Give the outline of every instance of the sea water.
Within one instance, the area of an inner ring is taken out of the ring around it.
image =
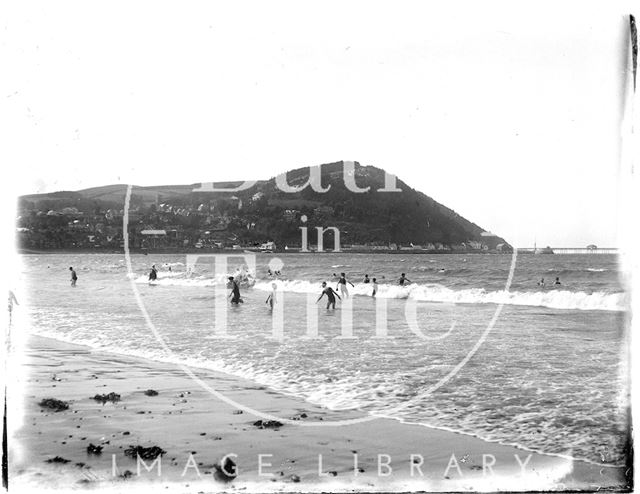
[[[335,254],[256,254],[253,287],[241,287],[243,304],[226,307],[225,337],[216,327],[216,289],[225,288],[225,278],[246,263],[247,258],[230,259],[227,272],[217,273],[211,259],[175,254],[131,255],[131,273],[123,254],[49,254],[21,256],[28,292],[27,308],[33,333],[110,351],[223,371],[335,410],[348,410],[472,434],[487,440],[612,465],[622,464],[628,428],[628,399],[624,353],[628,298],[621,285],[616,255],[521,255],[516,259],[512,282],[507,285],[512,259],[511,255]],[[347,274],[351,315],[339,300],[335,311],[325,309],[325,299],[314,305],[323,281],[336,288],[335,274]],[[277,282],[277,303],[285,312],[282,338],[273,338],[273,314],[264,301]],[[362,282],[365,273],[379,281],[377,297],[371,297],[372,286]],[[476,348],[471,358],[442,385],[436,386]],[[153,285],[147,282],[151,264],[158,266],[159,278]],[[77,287],[70,287],[70,265],[79,273]],[[344,338],[344,322],[352,320],[351,338]],[[401,287],[396,279],[404,272],[411,282]],[[272,266],[282,271],[277,279],[266,272]],[[158,335],[151,329],[140,306],[144,308]],[[317,328],[310,331],[308,321],[317,321]],[[386,305],[382,324],[379,304]],[[317,331],[318,339],[304,338]]]

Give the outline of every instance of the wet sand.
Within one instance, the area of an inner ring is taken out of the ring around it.
[[[313,421],[328,422],[363,417],[358,411],[341,412],[331,411],[273,391],[246,380],[208,370],[191,369],[204,383],[243,405],[280,417],[298,419],[292,424],[262,428],[253,424],[262,419],[227,403],[212,395],[175,365],[102,352],[56,340],[30,336],[22,358],[23,372],[10,381],[10,396],[23,391],[23,417],[10,416],[10,488],[100,488],[130,491],[164,488],[186,492],[245,490],[252,491],[311,491],[520,490],[625,488],[624,470],[530,452],[457,433],[381,419],[335,427],[296,425]],[[157,446],[166,452],[149,472],[144,469],[154,461],[140,463],[124,454],[126,449],[139,445],[144,447]],[[237,477],[228,481],[216,467],[226,454],[237,464]],[[57,398],[70,404],[67,410],[53,411],[38,405],[45,398]],[[118,402],[99,403],[91,397],[112,392],[121,395]],[[101,454],[89,454],[89,444],[99,447]],[[145,390],[156,390],[157,395],[146,395]]]

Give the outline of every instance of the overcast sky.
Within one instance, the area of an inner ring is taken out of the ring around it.
[[[0,103],[6,125],[2,132],[4,165],[12,170],[11,193],[34,193],[118,183],[148,185],[267,178],[292,168],[348,159],[381,167],[475,222],[520,246],[542,245],[563,246],[616,246],[616,195],[629,11],[624,4],[602,2],[599,8],[571,2],[529,3],[448,2],[446,6],[423,2],[101,2],[4,2],[0,19],[3,69]]]

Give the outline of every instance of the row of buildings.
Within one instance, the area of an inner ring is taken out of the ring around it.
[[[334,212],[332,206],[319,206],[305,211],[284,207],[277,212],[278,217],[269,219],[281,225],[286,225],[290,233],[285,242],[267,237],[269,228],[261,224],[266,220],[261,217],[239,212],[243,205],[239,199],[232,197],[222,202],[193,205],[180,205],[165,203],[133,206],[128,213],[128,225],[129,247],[135,249],[211,250],[222,249],[246,249],[266,251],[295,251],[301,248],[299,227],[309,214],[317,222],[331,216]],[[81,211],[74,207],[50,208],[24,207],[17,219],[17,238],[19,247],[25,249],[96,249],[119,250],[123,248],[125,239],[123,229],[124,209],[95,207],[88,211]],[[412,243],[402,244],[390,242],[343,243],[340,249],[344,251],[394,251],[467,252],[510,251],[510,246],[489,241],[496,238],[488,233],[487,242],[472,240],[455,244],[447,244],[440,242],[417,244]],[[249,204],[262,198],[255,196]],[[314,251],[314,246],[310,244],[309,249]]]
[[[90,212],[84,212],[72,207],[58,209],[22,211],[17,220],[17,239],[19,247],[30,249],[59,249],[90,248],[119,249],[124,246],[123,221],[124,211],[120,209],[96,209]],[[211,246],[229,247],[237,240],[226,232],[229,225],[235,218],[227,213],[215,214],[208,208],[175,207],[162,204],[157,207],[147,208],[134,208],[128,212],[128,231],[131,248],[178,248],[193,247],[197,244]]]

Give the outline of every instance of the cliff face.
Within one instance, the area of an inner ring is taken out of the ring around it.
[[[131,202],[134,220],[131,227],[176,229],[184,240],[195,243],[207,230],[207,235],[217,235],[218,240],[248,245],[273,239],[278,245],[300,245],[300,226],[307,226],[312,233],[315,227],[337,227],[341,233],[342,244],[413,245],[443,244],[451,246],[483,243],[491,249],[504,242],[501,237],[483,235],[484,229],[397,179],[394,184],[402,192],[385,192],[385,171],[376,167],[353,164],[353,172],[346,175],[352,188],[369,189],[361,193],[351,191],[345,182],[343,162],[336,162],[319,166],[319,184],[326,192],[315,190],[310,186],[296,192],[284,191],[282,176],[279,185],[275,178],[258,182],[247,190],[223,192],[192,192],[201,184],[170,186],[134,187]],[[25,220],[36,215],[42,220],[43,212],[66,210],[65,216],[82,215],[81,220],[87,224],[106,215],[104,223],[116,225],[124,203],[125,185],[113,185],[77,191],[25,196],[20,201],[22,228],[38,227]],[[300,168],[286,173],[286,185],[293,187],[304,185],[309,178],[310,168]],[[215,184],[216,188],[228,188],[240,184],[236,183]],[[327,234],[325,245],[331,245],[331,235]],[[64,227],[63,221],[58,220],[58,227]],[[315,243],[315,232],[309,241]]]

